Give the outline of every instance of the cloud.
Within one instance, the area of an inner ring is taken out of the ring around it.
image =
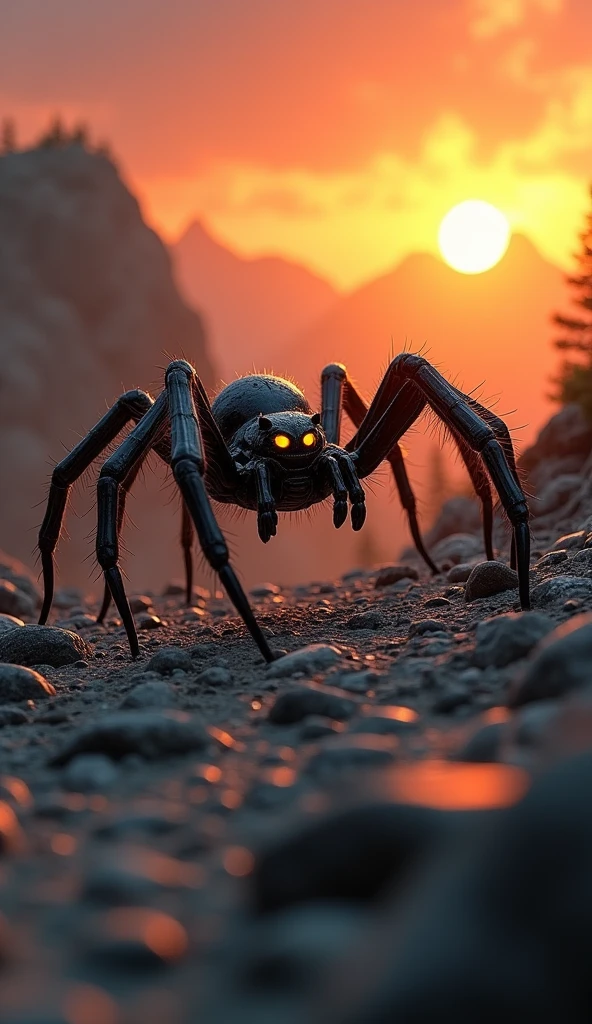
[[[534,14],[541,13],[550,16],[560,14],[563,8],[564,0],[469,0],[469,27],[471,35],[477,39],[489,39],[497,36],[504,32],[515,29],[521,26]]]

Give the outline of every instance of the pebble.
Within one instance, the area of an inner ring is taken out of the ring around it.
[[[391,585],[405,579],[416,580],[419,578],[419,573],[415,568],[405,565],[392,565],[381,568],[378,573],[375,580],[375,587],[379,588]]]
[[[365,733],[353,735],[349,733],[327,738],[316,753],[312,754],[306,765],[307,772],[317,779],[327,781],[345,772],[357,772],[362,769],[372,769],[387,766],[394,762],[396,755],[394,747],[395,738],[391,735]]]
[[[491,666],[499,668],[504,667],[519,659],[527,656],[537,643],[553,630],[554,622],[543,613],[533,612],[523,612],[521,613],[509,613],[484,620],[478,624],[476,632],[476,644],[473,656],[474,664],[482,669]]]
[[[67,609],[73,607],[80,606],[83,602],[83,593],[78,587],[57,587],[55,593],[52,605],[59,609]]]
[[[164,625],[163,621],[156,615],[145,612],[137,616],[136,623],[137,628],[143,630],[155,630],[163,627]]]
[[[173,687],[163,680],[147,680],[138,684],[127,693],[119,705],[123,708],[144,708],[148,707],[159,708],[171,708],[177,704],[177,695]]]
[[[506,726],[504,722],[486,723],[478,728],[454,754],[454,761],[476,763],[494,763],[500,761],[500,749]]]
[[[12,807],[6,802],[0,799],[0,855],[14,855],[22,852],[25,846],[25,838],[20,825],[16,814]]]
[[[475,565],[467,563],[461,563],[450,568],[447,573],[447,581],[453,584],[465,583],[468,579]]]
[[[510,696],[509,703],[511,707],[517,707],[531,702],[556,698],[584,686],[590,682],[592,661],[592,614],[575,616],[549,634],[536,651],[522,678],[516,684]]]
[[[95,965],[108,968],[114,972],[131,972],[148,974],[182,958],[188,948],[188,936],[182,925],[173,917],[160,911],[145,908],[119,907],[95,916],[81,936],[77,944],[78,956]]]
[[[256,911],[267,913],[298,904],[354,901],[362,903],[371,901],[389,888],[405,881],[409,871],[443,834],[446,820],[443,814],[424,807],[376,802],[334,813],[300,826],[289,836],[278,840],[260,856],[250,879],[251,901]]]
[[[8,706],[0,706],[0,726],[25,724],[29,721],[29,717],[21,708]]]
[[[445,624],[439,621],[432,619],[422,619],[413,622],[410,624],[408,632],[409,637],[420,636],[435,632],[443,632],[446,628]]]
[[[162,675],[169,675],[177,669],[188,671],[193,671],[194,665],[188,652],[182,648],[178,647],[162,647],[148,662],[147,669]]]
[[[268,712],[268,720],[274,724],[289,725],[300,721],[309,715],[319,715],[330,719],[344,720],[352,717],[358,706],[357,702],[351,698],[349,694],[319,685],[310,684],[287,690],[278,696]]]
[[[312,741],[328,735],[334,734],[339,731],[342,727],[339,723],[332,719],[319,715],[309,715],[303,722],[299,734],[300,739],[304,742]]]
[[[436,564],[441,565],[448,562],[450,566],[466,563],[480,554],[482,550],[481,541],[472,534],[451,534],[431,547],[431,554]]]
[[[23,701],[40,699],[55,695],[56,691],[53,685],[43,676],[34,670],[20,665],[0,663],[0,701],[5,702]]]
[[[467,581],[465,589],[465,601],[470,602],[477,599],[484,598],[518,587],[518,574],[504,563],[496,561],[484,561],[474,566]]]
[[[153,599],[146,595],[135,595],[130,598],[129,602],[131,611],[135,614],[150,610],[153,605]]]
[[[222,666],[211,666],[198,673],[194,681],[202,686],[229,686],[232,682],[232,673],[226,668]]]
[[[74,792],[87,793],[102,792],[110,788],[119,777],[119,772],[112,760],[103,754],[81,753],[73,758],[66,767],[62,775],[62,781],[64,788]]]
[[[56,766],[66,764],[79,753],[101,752],[116,760],[131,754],[137,754],[149,761],[163,757],[179,755],[192,751],[202,750],[208,742],[208,734],[200,720],[186,713],[177,711],[130,711],[126,710],[108,714],[76,730],[52,761]]]
[[[580,530],[570,534],[561,536],[553,545],[553,551],[562,550],[578,550],[584,547],[586,540],[586,530]]]
[[[538,607],[546,607],[569,599],[592,598],[592,579],[565,575],[560,575],[542,582],[531,589],[531,603]]]
[[[566,550],[558,549],[546,553],[538,560],[533,568],[537,571],[551,568],[568,560],[568,554]]]
[[[276,596],[280,594],[281,588],[275,584],[271,583],[263,583],[251,588],[250,593],[252,597],[259,597]]]
[[[4,579],[0,579],[0,612],[11,616],[22,617],[33,617],[35,610],[35,604],[31,597],[20,590],[11,581]]]
[[[281,678],[290,676],[297,673],[308,674],[313,674],[328,668],[340,659],[341,653],[338,648],[327,644],[318,643],[310,645],[285,655],[268,665],[266,670],[268,675]]]
[[[0,661],[26,666],[46,664],[55,667],[72,664],[78,660],[91,657],[93,652],[92,647],[77,634],[60,628],[35,625],[27,625],[23,628],[11,630],[0,634]]]
[[[426,608],[436,607],[446,608],[451,606],[451,602],[448,598],[440,596],[436,596],[425,600],[423,606]]]
[[[327,684],[332,685],[334,679],[337,686],[346,691],[360,694],[364,694],[374,687],[380,677],[372,670],[362,670],[362,671],[343,673],[327,679]]]
[[[179,860],[143,846],[129,844],[120,846],[92,864],[87,871],[81,894],[83,898],[99,904],[115,906],[138,905],[150,903],[160,893],[186,888],[193,874],[192,866],[182,864]]]
[[[562,707],[558,700],[542,700],[524,706],[517,711],[512,722],[514,738],[518,745],[524,747],[539,747],[548,737],[550,728],[558,719]]]
[[[380,630],[386,623],[386,619],[383,614],[370,610],[353,615],[347,621],[345,626],[351,630]]]
[[[364,714],[354,720],[350,725],[348,730],[350,734],[357,734],[364,733],[378,735],[404,735],[418,731],[418,715],[409,708],[385,705],[373,706],[368,705]]]
[[[576,551],[572,556],[570,562],[570,567],[576,571],[585,570],[589,569],[592,565],[592,548],[587,548],[580,551]]]
[[[17,627],[21,627],[25,625],[23,620],[13,615],[4,614],[0,614],[0,634]]]

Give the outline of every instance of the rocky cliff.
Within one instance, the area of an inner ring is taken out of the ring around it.
[[[136,386],[159,389],[168,355],[183,354],[195,364],[208,386],[214,381],[200,316],[181,301],[173,280],[169,255],[157,235],[145,224],[138,205],[110,160],[75,144],[8,154],[0,158],[0,473],[3,485],[0,512],[0,544],[29,561],[52,466],[92,425],[122,390]],[[174,517],[151,492],[155,487],[150,473],[147,496],[138,482],[140,499],[132,502],[131,511],[140,528],[132,543],[137,555],[150,553],[150,567],[141,582],[166,579],[176,558]],[[93,551],[94,517],[93,510],[81,521],[68,519],[69,542],[62,541],[59,557],[63,581],[85,584],[93,565],[83,561]],[[91,510],[94,500],[92,486],[78,502],[78,511]]]

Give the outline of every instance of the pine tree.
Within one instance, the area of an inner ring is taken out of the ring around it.
[[[70,141],[83,147],[87,148],[89,144],[89,133],[88,126],[83,122],[79,122],[73,128]]]
[[[563,404],[574,402],[580,405],[588,417],[592,420],[592,210],[586,217],[586,229],[579,235],[581,244],[580,251],[575,255],[578,272],[565,278],[571,290],[573,303],[582,312],[571,315],[555,314],[552,321],[563,329],[563,334],[554,343],[557,348],[573,354],[577,358],[564,360],[559,375],[556,380],[557,390],[554,397]],[[592,199],[592,185],[589,192]]]
[[[51,123],[48,130],[39,140],[38,146],[44,148],[58,148],[68,143],[68,137],[62,121],[60,117],[56,116]]]

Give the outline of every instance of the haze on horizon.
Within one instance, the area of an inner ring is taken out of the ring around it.
[[[197,5],[190,0],[128,0],[125,5],[106,0],[99,7],[74,0],[7,0],[0,35],[0,113],[16,119],[22,143],[34,138],[57,112],[69,122],[81,119],[110,143],[150,222],[170,241],[192,220],[201,217],[218,238],[241,254],[277,253],[305,264],[345,289],[375,276],[414,251],[436,252],[440,219],[456,202],[473,197],[487,200],[506,212],[514,229],[528,236],[548,260],[566,267],[586,208],[592,131],[592,8],[586,0],[408,0],[301,0],[279,4],[273,0],[222,0]]]

